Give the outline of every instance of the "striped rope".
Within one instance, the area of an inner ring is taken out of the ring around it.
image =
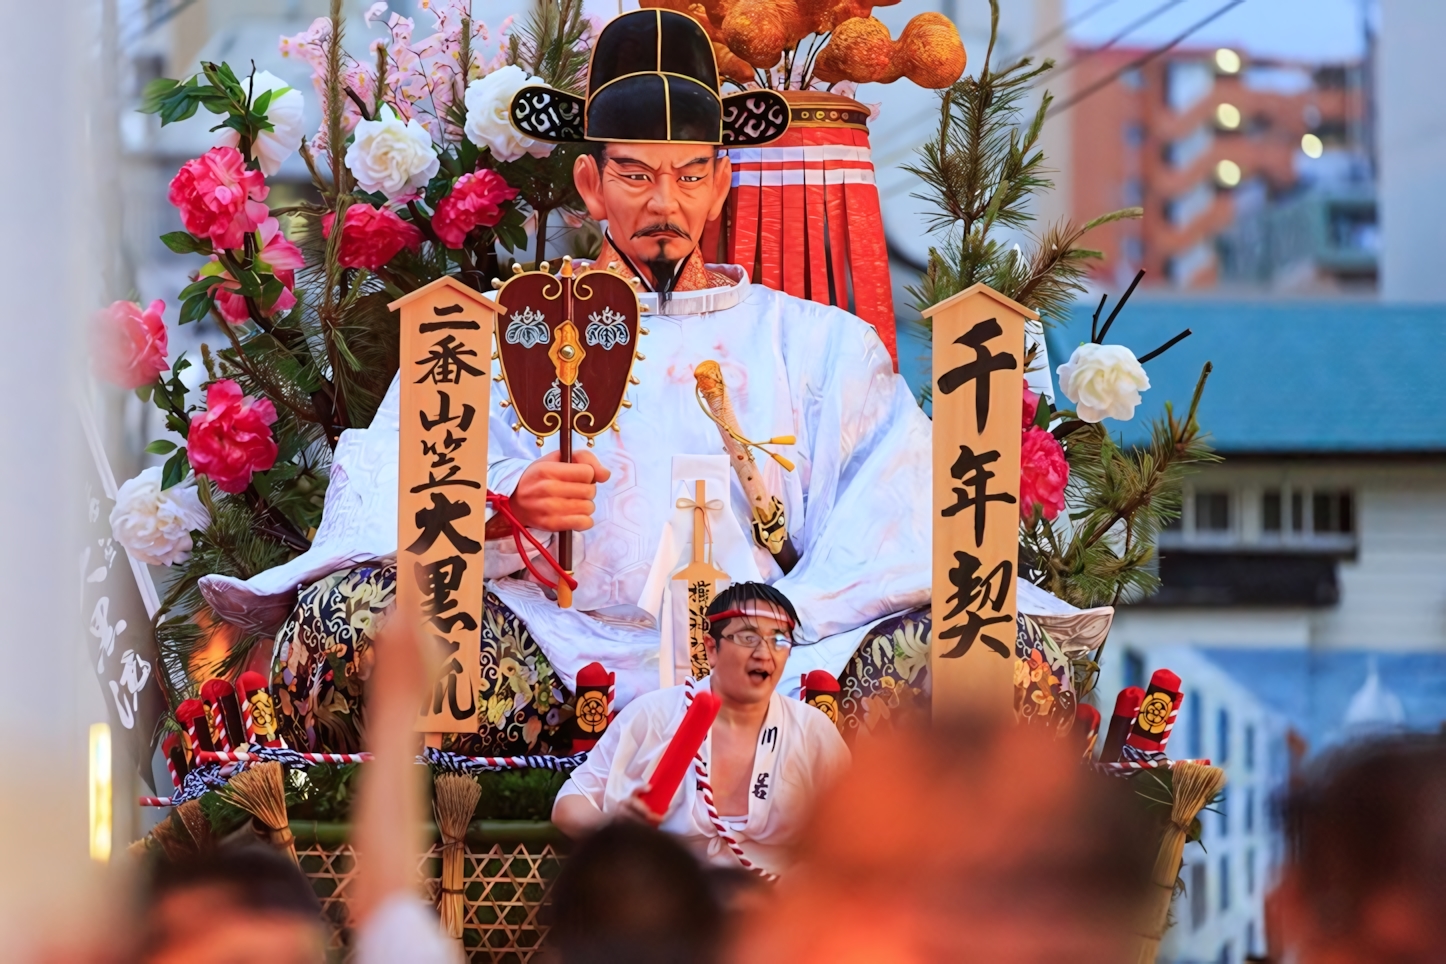
[[[587,759],[587,752],[581,752],[566,756],[544,755],[528,755],[491,757],[461,755],[429,746],[417,759],[417,763],[430,765],[442,771],[467,774],[515,769],[545,769],[560,772],[571,771]]]
[[[747,856],[738,840],[722,821],[714,803],[712,788],[700,748],[694,759],[695,782],[711,824],[719,836],[729,847],[742,867],[769,882],[778,880],[778,876],[753,863]],[[685,680],[685,705],[691,706],[695,696],[693,677],[689,676]]]
[[[293,768],[304,768],[317,764],[351,764],[371,762],[372,753],[305,753],[284,747],[254,746],[244,750],[220,752],[200,751],[195,755],[198,761],[205,763],[241,763],[263,761],[274,761]]]
[[[1093,765],[1095,769],[1106,774],[1127,776],[1144,770],[1155,769],[1168,769],[1179,763],[1184,762],[1207,766],[1211,765],[1211,760],[1206,759],[1171,760],[1162,756],[1158,758],[1123,760],[1115,762],[1098,762]]]

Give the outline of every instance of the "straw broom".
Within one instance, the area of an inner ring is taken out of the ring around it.
[[[1186,762],[1177,762],[1171,768],[1173,795],[1170,823],[1165,830],[1152,874],[1152,881],[1156,887],[1154,905],[1149,908],[1144,920],[1148,934],[1143,934],[1137,964],[1154,964],[1167,925],[1169,911],[1189,829],[1200,812],[1224,787],[1227,777],[1222,769]]]
[[[480,797],[481,788],[474,778],[461,774],[445,773],[437,776],[434,782],[434,813],[443,843],[442,852],[441,887],[439,897],[440,920],[448,935],[455,939],[462,939],[465,913],[464,902],[464,870],[465,836]]]
[[[192,799],[181,804],[176,809],[175,813],[194,841],[197,852],[204,852],[214,848],[215,842],[210,823],[203,811],[199,800]]]
[[[252,766],[231,779],[224,792],[229,802],[251,814],[266,828],[269,841],[299,864],[286,810],[285,787],[281,764],[273,761]]]

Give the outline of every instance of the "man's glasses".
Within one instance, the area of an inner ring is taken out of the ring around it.
[[[721,638],[741,647],[751,650],[755,650],[761,645],[768,643],[771,650],[776,653],[787,652],[794,643],[785,633],[778,631],[766,636],[754,631],[744,631],[736,633],[724,635]]]

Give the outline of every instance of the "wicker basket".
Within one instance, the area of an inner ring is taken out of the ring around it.
[[[464,947],[470,962],[494,964],[524,964],[537,954],[546,930],[539,916],[552,880],[558,875],[566,840],[551,823],[522,821],[485,821],[472,823],[466,838]],[[347,840],[350,828],[347,824],[296,822],[291,825],[302,870],[310,877],[332,927],[331,948],[341,960],[349,960],[351,954],[347,902],[355,870],[354,854]],[[419,862],[432,900],[439,886],[441,847],[436,843]]]

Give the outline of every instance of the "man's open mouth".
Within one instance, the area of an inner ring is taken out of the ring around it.
[[[772,675],[771,671],[760,670],[751,668],[748,672],[749,677],[754,681],[759,683],[763,683],[769,680]]]

